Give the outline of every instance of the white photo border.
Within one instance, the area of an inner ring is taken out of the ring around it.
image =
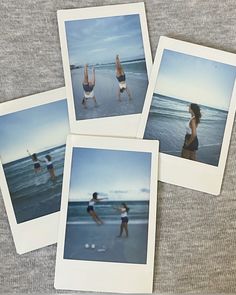
[[[216,195],[220,194],[227,157],[234,120],[236,105],[236,83],[235,83],[230,103],[221,150],[218,167],[198,162],[197,162],[170,155],[164,153],[160,153],[159,164],[159,180],[168,183]],[[236,56],[235,54],[182,41],[162,36],[159,42],[153,67],[146,96],[141,120],[137,135],[137,138],[143,138],[147,122],[153,95],[162,58],[163,53],[165,49],[207,59],[226,64],[231,65],[236,67]]]
[[[55,289],[79,290],[86,291],[109,292],[132,293],[151,293],[153,286],[154,259],[155,245],[156,218],[157,198],[157,187],[158,171],[157,167],[159,142],[155,141],[131,139],[117,138],[96,137],[75,135],[69,135],[67,139],[64,172],[61,206],[61,211],[58,240],[56,263],[55,282]],[[147,264],[142,264],[118,263],[77,260],[64,259],[64,251],[67,215],[69,193],[70,187],[70,179],[73,148],[75,147],[92,148],[117,150],[136,151],[144,152],[152,154],[151,167],[150,188],[149,211],[148,243],[147,252]],[[91,278],[96,278],[96,280],[91,280]],[[129,275],[132,274],[132,279]]]
[[[57,212],[34,219],[21,223],[17,223],[5,175],[2,163],[0,158],[0,185],[7,214],[17,254],[22,254],[56,243],[57,239],[59,219],[60,212]],[[65,88],[64,87],[33,95],[9,101],[1,103],[0,116],[5,115],[43,105],[66,99],[66,95]]]
[[[144,2],[136,3],[104,6],[88,8],[61,10],[57,10],[59,32],[65,81],[68,104],[70,128],[72,133],[78,134],[91,135],[95,134],[97,135],[110,136],[135,137],[137,132],[141,116],[141,114],[136,114],[101,118],[82,120],[76,120],[75,110],[72,86],[71,75],[67,44],[65,26],[66,21],[82,19],[89,19],[101,17],[106,17],[126,15],[139,14],[145,57],[148,79],[150,75],[152,64],[152,58],[148,32],[148,30]]]

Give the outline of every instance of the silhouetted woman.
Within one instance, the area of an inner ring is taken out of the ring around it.
[[[191,115],[191,117],[186,126],[186,132],[184,144],[182,150],[182,154],[180,155],[184,158],[196,161],[196,152],[198,149],[198,144],[197,129],[200,122],[201,114],[200,108],[197,104],[193,103],[191,103],[189,107],[189,112]]]

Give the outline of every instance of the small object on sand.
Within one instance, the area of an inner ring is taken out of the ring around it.
[[[96,251],[101,252],[105,252],[107,250],[106,246],[103,245],[102,248],[100,248]]]
[[[90,246],[87,242],[85,245],[86,250],[87,248],[88,250]]]
[[[92,244],[91,247],[93,249],[95,249],[95,244]]]

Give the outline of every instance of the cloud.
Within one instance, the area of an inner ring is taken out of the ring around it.
[[[150,193],[150,189],[145,188],[141,188],[140,191],[140,192],[145,193]]]
[[[119,194],[124,194],[128,193],[128,190],[113,190],[111,191],[110,192],[110,193]]]
[[[122,35],[114,36],[107,37],[103,39],[103,42],[109,42],[118,40],[124,38],[130,37],[130,35],[126,34]]]

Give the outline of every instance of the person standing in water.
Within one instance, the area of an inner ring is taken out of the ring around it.
[[[119,101],[121,101],[121,92],[122,94],[125,90],[127,93],[130,101],[132,99],[131,94],[127,86],[126,81],[126,77],[122,66],[120,62],[119,55],[116,55],[116,63],[115,61],[116,67],[116,77],[119,83],[118,96]]]
[[[34,166],[34,172],[37,173],[41,172],[41,168],[40,161],[37,157],[37,154],[35,153],[31,154],[28,149],[27,152],[31,158],[33,162]]]
[[[97,224],[103,224],[103,222],[99,217],[95,211],[94,208],[95,204],[103,200],[107,199],[109,198],[98,198],[98,193],[96,192],[94,192],[92,198],[93,199],[90,199],[87,209],[87,211],[93,219]]]
[[[184,143],[181,154],[182,158],[188,159],[196,161],[196,152],[198,149],[199,141],[198,143],[197,130],[198,126],[200,122],[201,117],[201,113],[200,108],[197,104],[193,103],[191,103],[189,107],[189,112],[191,115],[191,117],[187,124],[186,129],[186,133]]]
[[[96,98],[94,94],[94,90],[93,90],[95,86],[95,69],[93,66],[93,74],[92,79],[93,80],[89,81],[88,76],[88,64],[85,64],[84,69],[84,80],[82,85],[83,85],[84,92],[84,96],[82,102],[84,108],[88,108],[87,107],[86,101],[91,98],[94,100],[95,105],[97,105]]]
[[[55,172],[52,160],[52,157],[50,155],[46,155],[45,158],[46,159],[42,162],[45,162],[47,167],[47,169],[50,175],[52,181],[53,179],[53,182],[56,178]]]
[[[125,229],[126,238],[128,238],[128,220],[129,222],[128,215],[129,209],[125,203],[122,203],[122,206],[117,208],[118,207],[114,207],[114,209],[115,209],[121,213],[121,219],[120,232],[118,236],[116,237],[122,237],[123,232]]]

